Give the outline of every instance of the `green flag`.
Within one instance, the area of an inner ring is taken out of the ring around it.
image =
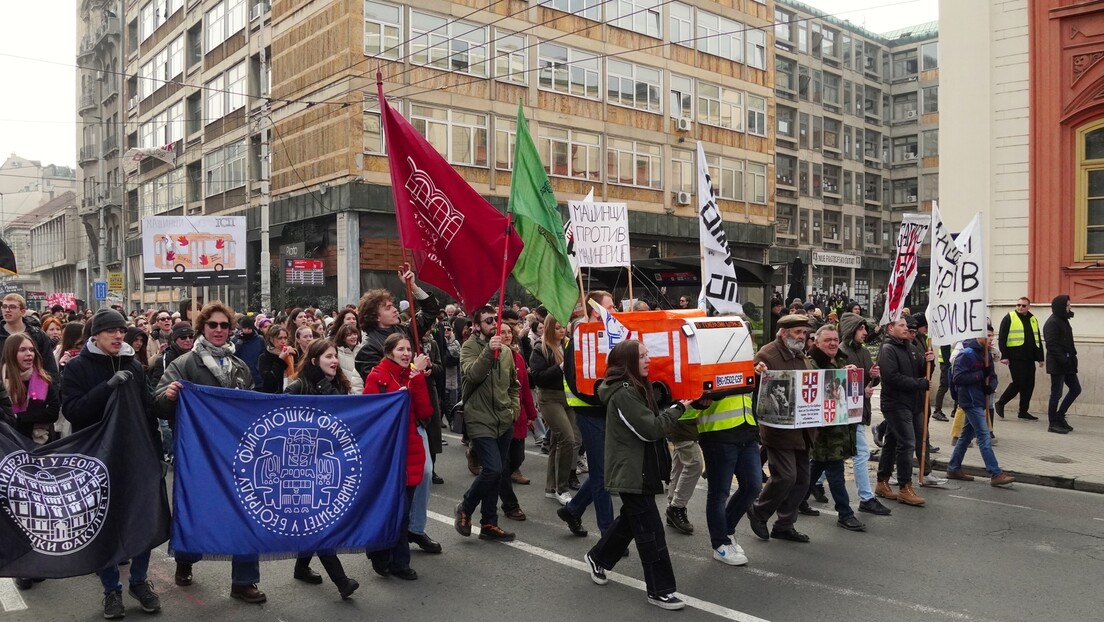
[[[570,321],[571,314],[581,296],[569,260],[561,216],[548,178],[528,129],[522,109],[519,103],[513,175],[508,210],[514,214],[514,225],[525,245],[512,272],[517,281],[534,295],[558,321],[565,325]]]

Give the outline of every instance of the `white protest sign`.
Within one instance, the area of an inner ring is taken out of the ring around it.
[[[698,189],[699,231],[702,259],[702,289],[699,295],[699,308],[705,309],[706,300],[722,313],[743,313],[742,305],[737,300],[737,281],[728,246],[722,215],[717,205],[702,143],[697,141],[698,163],[697,171]]]
[[[904,214],[900,230],[896,240],[896,255],[887,286],[885,308],[880,324],[884,325],[896,321],[899,317],[905,301],[918,273],[918,254],[931,224],[931,216],[924,214]]]
[[[577,278],[580,272],[574,246],[574,236],[572,224],[572,219],[569,217],[563,226],[567,249],[568,258],[573,273]],[[586,203],[593,203],[593,198],[594,192],[592,188],[581,202]]]
[[[579,267],[625,267],[631,264],[630,254],[627,204],[598,202],[570,201],[569,206],[574,251]]]
[[[933,231],[929,299],[926,315],[929,326],[929,335],[934,346],[951,345],[964,339],[982,337],[987,333],[987,313],[981,214],[977,214],[955,239],[943,223],[937,205],[933,204]]]

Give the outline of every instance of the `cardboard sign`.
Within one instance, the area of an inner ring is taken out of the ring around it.
[[[929,333],[933,346],[951,345],[963,339],[985,337],[987,330],[986,290],[981,219],[980,212],[955,239],[943,223],[937,206],[933,204],[933,223],[932,260],[930,274],[930,299],[926,315],[929,325]]]
[[[769,371],[762,376],[755,416],[758,424],[770,427],[792,429],[852,424],[862,422],[864,395],[863,369],[829,369],[831,370]]]
[[[162,285],[183,284],[216,285],[246,278],[246,218],[241,216],[155,216],[142,219],[143,282]]]
[[[598,202],[570,201],[569,208],[572,231],[572,248],[579,267],[622,267],[629,266],[631,262],[630,253],[627,204]]]

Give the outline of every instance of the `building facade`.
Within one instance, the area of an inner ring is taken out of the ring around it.
[[[934,22],[879,35],[793,0],[777,0],[774,9],[775,35],[775,92],[777,104],[776,154],[777,212],[776,245],[770,252],[771,263],[781,266],[774,281],[778,287],[791,281],[790,262],[800,257],[807,269],[804,281],[810,291],[844,292],[867,306],[878,288],[884,288],[894,251],[893,242],[904,212],[928,211],[939,194],[938,26]],[[926,300],[926,281],[922,274],[913,293],[913,301]]]
[[[13,153],[0,164],[0,227],[11,222],[20,216],[27,214],[52,200],[77,189],[77,173],[70,167],[51,164],[45,165],[38,161],[30,160]]]

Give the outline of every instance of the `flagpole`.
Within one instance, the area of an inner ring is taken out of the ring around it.
[[[503,320],[503,316],[505,292],[505,283],[507,275],[507,266],[509,259],[509,246],[512,229],[512,212],[508,208],[507,213],[507,221],[504,238],[504,249],[502,269],[499,291],[499,300],[497,312],[497,334],[501,334]],[[499,351],[497,348],[494,353],[494,358],[497,362],[499,355]]]
[[[631,259],[628,265],[628,295],[629,299],[630,311],[632,310],[635,304],[633,293],[633,277],[632,272]]]
[[[928,456],[929,419],[930,419],[929,407],[931,394],[929,385],[929,390],[924,393],[924,415],[922,423],[922,433],[919,458],[920,481],[922,486],[925,475],[925,467]],[[933,371],[933,363],[929,359],[925,364],[926,376],[930,382]],[[932,353],[931,338],[926,336],[926,354]]]

